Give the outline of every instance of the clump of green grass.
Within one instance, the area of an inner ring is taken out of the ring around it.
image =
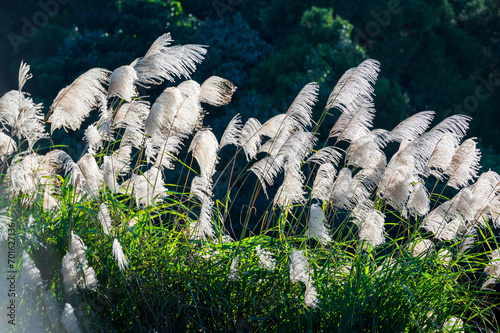
[[[429,129],[434,113],[429,110],[415,114],[390,131],[371,128],[374,117],[373,86],[378,76],[379,62],[367,60],[346,72],[333,90],[322,113],[314,120],[313,113],[319,87],[316,83],[306,84],[287,111],[262,123],[251,117],[243,124],[239,115],[235,116],[224,133],[213,133],[203,122],[203,105],[222,106],[229,103],[236,88],[229,80],[213,76],[201,84],[188,79],[206,52],[200,45],[171,46],[170,34],[157,39],[145,56],[112,72],[102,69],[90,69],[58,94],[47,115],[22,88],[31,75],[27,64],[21,64],[19,87],[0,98],[0,121],[5,129],[0,135],[2,200],[1,239],[8,239],[6,224],[15,223],[21,275],[18,328],[28,331],[178,332],[183,331],[368,331],[427,332],[498,331],[498,324],[494,312],[499,303],[495,288],[500,275],[497,238],[500,176],[491,170],[478,177],[480,154],[473,139],[464,140],[470,117],[456,114]],[[99,120],[85,128],[86,149],[76,163],[46,131],[46,127],[76,131],[94,110],[100,110]],[[140,96],[137,87],[150,88],[167,81],[171,83],[153,103]],[[323,121],[327,116],[341,113],[325,141],[318,144],[318,132],[325,132]],[[234,155],[220,164],[223,148],[236,145]],[[400,145],[395,155],[385,156],[390,142]],[[269,206],[258,216],[257,201]],[[247,207],[234,206],[242,197],[248,201]],[[51,142],[46,149],[35,145],[44,140]],[[176,78],[187,79],[174,87]]]

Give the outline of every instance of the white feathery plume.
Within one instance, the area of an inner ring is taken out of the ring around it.
[[[113,242],[112,252],[114,257],[118,264],[119,269],[123,272],[124,270],[128,268],[129,263],[124,253],[121,245],[119,241],[115,238]]]
[[[464,323],[463,323],[462,319],[461,319],[457,317],[452,317],[448,319],[447,319],[445,323],[443,323],[443,326],[444,332],[464,333],[463,327]]]
[[[435,111],[422,111],[411,116],[400,123],[390,132],[390,136],[392,140],[397,142],[406,141],[412,141],[418,137],[427,130],[434,117]]]
[[[111,225],[112,222],[109,210],[106,204],[102,203],[100,206],[98,213],[98,219],[100,222],[103,228],[104,233],[109,236],[110,235]]]
[[[33,150],[34,144],[39,140],[48,137],[43,124],[44,118],[42,111],[42,104],[35,104],[31,98],[26,97],[21,100],[18,112],[12,127],[12,135],[17,135],[18,138],[25,137],[28,141],[29,150]]]
[[[457,137],[458,140],[461,140],[466,134],[466,132],[469,127],[468,123],[471,119],[471,117],[463,115],[457,114],[459,115],[453,115],[445,119],[431,129],[430,133],[431,132],[450,133]]]
[[[225,130],[220,141],[220,149],[229,144],[235,145],[236,146],[240,146],[241,142],[241,136],[242,126],[240,114],[236,114],[231,120]]]
[[[256,247],[256,252],[259,258],[260,266],[265,269],[269,271],[274,271],[276,264],[272,254],[270,251],[261,248],[261,244]]]
[[[286,117],[289,117],[293,119],[295,124],[298,124],[301,129],[304,130],[311,125],[312,109],[314,105],[317,101],[319,86],[316,82],[312,82],[304,86],[294,100],[286,113]]]
[[[211,178],[215,172],[215,167],[218,161],[217,152],[218,154],[219,146],[217,139],[213,133],[213,132],[208,129],[204,129],[197,132],[193,139],[191,144],[188,149],[188,153],[193,151],[193,156],[199,164],[200,168],[200,172],[201,176],[207,179]]]
[[[93,155],[95,155],[96,154],[98,149],[102,147],[103,143],[101,134],[94,123],[85,130],[84,141],[85,139],[88,143],[89,147],[88,148],[88,152]]]
[[[458,234],[463,232],[465,228],[464,222],[460,217],[452,220],[445,225],[442,229],[436,236],[439,240],[445,241],[449,241],[453,240],[457,238]]]
[[[179,110],[184,99],[183,98],[180,90],[174,87],[170,87],[165,89],[152,106],[145,124],[145,134],[152,136],[160,135],[161,131],[170,127],[176,114]]]
[[[76,187],[83,186],[87,180],[80,169],[79,165],[77,165],[67,153],[61,150],[54,150],[47,154],[49,161],[58,167],[64,169],[64,175],[71,174],[71,178],[72,182]]]
[[[21,92],[26,82],[34,76],[30,73],[29,74],[30,68],[30,66],[26,63],[23,61],[21,61],[20,68],[19,67],[18,82],[19,86],[18,90]]]
[[[111,75],[109,80],[108,99],[115,96],[129,102],[134,98],[138,96],[138,92],[134,82],[138,79],[137,74],[134,68],[128,65],[125,65],[115,69]]]
[[[36,288],[43,285],[42,277],[41,276],[40,271],[36,266],[34,262],[30,257],[26,251],[23,251],[22,258],[23,256],[22,265],[22,271],[21,275],[22,279],[22,284],[24,287],[28,287],[32,290],[36,290]]]
[[[442,172],[449,167],[451,162],[459,143],[457,136],[451,133],[444,133],[436,144],[434,149],[427,163],[426,170],[428,173],[436,177],[437,179],[442,180]]]
[[[62,260],[62,269],[65,288],[69,293],[75,292],[78,287],[83,289],[96,290],[98,283],[95,276],[95,272],[92,267],[88,266],[88,263],[85,252],[87,248],[80,237],[71,232],[71,241],[68,252],[64,256]]]
[[[469,187],[473,196],[473,207],[476,213],[474,221],[481,221],[483,217],[487,219],[491,219],[496,226],[498,214],[495,214],[495,209],[498,213],[498,200],[496,200],[497,196],[500,191],[500,177],[495,171],[489,171],[481,174],[476,183]]]
[[[34,195],[38,188],[39,183],[37,175],[37,171],[39,170],[41,160],[43,159],[43,156],[33,153],[23,157],[17,156],[7,170],[7,176],[9,181],[9,185],[8,189],[10,194],[14,196],[20,193],[30,195]]]
[[[429,212],[430,208],[429,192],[427,190],[423,182],[418,182],[413,188],[409,197],[407,204],[407,209],[410,215],[417,216],[425,216]]]
[[[161,169],[156,166],[153,166],[143,174],[139,175],[134,175],[133,193],[136,199],[137,207],[155,205],[157,201],[167,196],[167,190],[164,186],[164,183]]]
[[[330,163],[336,166],[337,166],[339,161],[342,156],[342,154],[337,147],[329,146],[330,147],[325,147],[317,151],[314,151],[312,155],[309,157],[307,161],[317,163],[322,165],[326,163]]]
[[[342,168],[339,172],[330,194],[329,201],[336,207],[343,209],[348,209],[352,207],[367,197],[368,193],[363,183],[352,178],[352,171],[347,168]]]
[[[380,65],[378,61],[370,59],[367,59],[357,66],[346,71],[334,88],[328,99],[326,106],[327,109],[335,108],[339,109],[342,113],[352,113],[352,106],[354,101],[358,100],[371,101],[374,90],[373,85],[377,78]]]
[[[75,314],[74,309],[69,303],[65,303],[64,309],[62,313],[61,318],[60,320],[63,326],[65,332],[70,333],[80,333],[82,332],[80,328]]]
[[[380,211],[375,209],[371,209],[369,213],[367,214],[365,219],[360,225],[359,236],[361,240],[365,240],[364,248],[375,247],[384,243],[385,242],[384,233],[384,227],[385,215]]]
[[[83,190],[88,194],[94,197],[98,197],[103,181],[103,175],[93,155],[87,153],[76,163],[84,177],[85,180],[82,185]]]
[[[2,160],[14,153],[17,149],[15,141],[9,136],[0,131],[0,160]]]
[[[174,169],[173,161],[175,160],[175,155],[179,153],[183,145],[183,140],[187,138],[187,135],[180,133],[175,133],[170,133],[168,138],[164,139],[160,136],[155,136],[155,137],[146,139],[145,145],[146,149],[146,155],[148,163],[152,163],[154,160],[155,165],[159,167],[160,166],[164,168],[170,169]]]
[[[122,175],[126,175],[130,171],[131,151],[131,147],[126,145],[115,152],[108,156],[104,156],[103,161],[102,167],[103,175],[103,180],[105,184],[113,193],[118,193],[119,187],[117,180],[117,176]]]
[[[194,129],[200,125],[202,118],[204,114],[199,101],[193,97],[189,97],[184,100],[172,119],[169,130],[172,131],[181,133],[186,135],[190,135],[194,130]]]
[[[202,202],[201,210],[199,216],[198,221],[193,222],[190,228],[190,238],[195,239],[205,240],[208,238],[212,238],[215,236],[215,232],[213,228],[212,219],[213,212],[212,211],[213,202],[210,198]]]
[[[271,156],[268,156],[254,163],[250,169],[258,178],[265,194],[267,195],[266,187],[266,183],[270,186],[274,185],[274,179],[283,169],[285,163],[285,159],[283,155],[280,155],[275,157]]]
[[[419,239],[410,243],[407,247],[407,249],[411,251],[412,255],[415,257],[417,257],[425,253],[425,255],[432,254],[434,250],[434,245],[432,241],[428,239]]]
[[[259,135],[268,137],[271,139],[275,139],[281,132],[286,131],[290,131],[294,128],[287,125],[291,124],[285,121],[286,117],[286,114],[279,114],[266,121],[259,129]]]
[[[310,279],[309,270],[309,266],[307,258],[304,255],[302,250],[292,250],[290,257],[290,277],[291,281],[295,283],[300,281],[306,284]]]
[[[330,197],[330,193],[332,192],[334,182],[336,174],[336,170],[334,166],[330,163],[325,163],[320,166],[318,170],[314,181],[313,186],[311,193],[311,198],[318,199],[324,201],[328,201]]]
[[[0,99],[0,122],[3,126],[8,125],[13,126],[18,118],[19,113],[21,109],[21,107],[24,102],[26,97],[24,95],[21,91],[11,90],[3,95]]]
[[[489,279],[483,283],[482,288],[484,288],[487,286],[496,284],[500,279],[500,260],[499,249],[494,249],[489,255],[491,260],[490,260],[489,264],[485,267],[484,271],[489,277]]]
[[[290,277],[291,281],[295,283],[300,281],[304,283],[306,287],[305,296],[305,305],[309,307],[316,307],[318,302],[317,297],[317,293],[312,281],[309,271],[309,265],[307,260],[302,251],[296,250],[292,250],[290,257]]]
[[[337,137],[337,141],[344,141],[351,142],[359,138],[370,134],[370,129],[373,125],[373,120],[375,116],[375,110],[372,103],[366,103],[362,104],[357,104],[350,113],[342,113],[330,132],[329,137]]]
[[[254,118],[249,118],[243,127],[241,131],[240,142],[240,146],[242,146],[245,152],[246,157],[248,161],[253,158],[254,158],[261,144],[261,138],[259,130],[262,126],[258,120]]]
[[[310,214],[308,224],[307,237],[311,238],[315,238],[321,243],[326,246],[330,241],[331,243],[331,238],[329,234],[329,228],[325,224],[325,216],[323,211],[321,207],[317,204],[313,204],[310,210]]]
[[[439,260],[444,267],[449,267],[450,264],[453,259],[453,254],[448,250],[443,248],[438,251],[438,256]]]
[[[376,140],[376,136],[370,132],[369,134],[352,140],[350,145],[346,153],[346,159],[348,164],[362,168],[369,168],[372,164],[372,156],[376,154],[379,155],[381,151],[378,144]]]
[[[52,188],[50,185],[46,185],[44,189],[43,200],[43,209],[46,210],[51,210],[60,206],[58,201],[52,196],[53,192]]]
[[[309,283],[306,283],[306,288],[304,298],[304,302],[305,306],[314,308],[317,307],[318,303],[318,294],[315,287],[310,280]]]
[[[448,215],[449,210],[452,203],[451,201],[446,201],[431,211],[424,219],[421,227],[428,231],[433,233],[439,238],[442,232],[445,228],[448,222],[452,220],[453,217],[450,215]]]
[[[68,127],[72,130],[77,130],[81,125],[83,121],[95,107],[99,106],[99,102],[106,99],[107,92],[103,85],[109,82],[110,71],[99,68],[94,68],[81,75],[70,85],[60,91],[54,100],[50,108],[53,113],[47,121],[51,123],[51,133],[56,129],[63,127],[66,131]]]
[[[239,260],[239,256],[236,256],[236,257],[232,259],[228,276],[228,280],[231,281],[232,281],[238,278],[238,270]]]
[[[201,85],[199,97],[200,102],[206,103],[215,106],[222,106],[228,104],[231,100],[233,94],[236,90],[236,88],[230,81],[217,76],[212,76],[204,81],[202,85]]]
[[[100,113],[100,117],[96,124],[99,131],[103,140],[110,142],[114,142],[117,140],[114,138],[113,115],[114,111],[107,107],[107,101],[101,98],[99,106]]]
[[[211,180],[204,177],[196,176],[195,176],[192,181],[190,191],[190,195],[195,197],[199,199],[202,203],[206,201],[207,200],[211,200],[212,194],[212,187]]]
[[[199,98],[201,88],[199,83],[193,80],[186,80],[178,85],[177,88],[181,93],[181,94],[184,100],[185,99],[189,97],[194,97]]]
[[[306,198],[303,196],[307,193],[303,189],[303,184],[305,180],[305,176],[299,168],[294,166],[290,166],[285,169],[285,174],[284,178],[283,183],[278,189],[273,202],[274,204],[281,207],[288,208],[291,204],[298,203],[303,204],[306,202]]]
[[[202,61],[206,52],[205,46],[193,44],[183,45],[169,46],[173,41],[170,34],[166,33],[156,39],[143,58],[136,59],[131,65],[136,70],[138,78],[138,83],[146,87],[149,85],[157,85],[163,83],[165,79],[173,83],[176,77],[179,78],[183,77],[189,79],[191,74],[196,70],[196,65]]]
[[[452,187],[458,190],[461,187],[466,186],[468,182],[477,176],[477,172],[480,167],[479,163],[481,155],[480,149],[476,149],[476,143],[472,137],[462,143],[455,153],[448,169],[443,172],[451,177],[448,180],[447,185]]]
[[[147,119],[150,112],[150,104],[146,101],[134,100],[133,102],[127,103],[122,104],[116,112],[114,117],[113,124],[114,128],[123,128],[127,129],[130,127],[140,129],[144,128]]]
[[[142,129],[137,127],[130,126],[126,128],[126,129],[122,136],[122,139],[120,145],[122,147],[126,146],[130,146],[134,147],[138,149],[142,149],[144,144],[145,144],[144,138],[144,134]]]
[[[364,185],[368,187],[378,185],[383,175],[387,165],[386,155],[380,150],[374,150],[370,156],[369,162],[359,174],[363,175],[362,181],[367,185]]]
[[[386,200],[392,207],[403,211],[403,215],[405,216],[406,204],[412,188],[411,184],[419,181],[415,174],[415,169],[410,159],[402,159],[394,160],[395,154],[388,165],[378,185],[378,195]],[[398,163],[401,160],[411,165],[410,166],[402,165]]]

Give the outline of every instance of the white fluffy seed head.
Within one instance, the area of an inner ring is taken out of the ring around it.
[[[109,87],[108,92],[108,99],[115,96],[120,98],[128,102],[130,102],[133,98],[138,96],[138,92],[134,82],[138,79],[137,74],[134,68],[130,66],[126,65],[127,66],[122,66],[114,70],[110,77]]]
[[[117,262],[120,271],[123,271],[128,268],[129,264],[128,260],[123,251],[123,249],[119,241],[115,238],[113,242],[113,247],[112,252],[114,257]]]
[[[60,320],[65,332],[77,333],[81,333],[82,332],[80,328],[76,317],[74,308],[68,303],[65,303],[65,304]]]
[[[323,211],[321,207],[317,204],[312,204],[310,211],[309,221],[308,225],[307,236],[311,238],[315,238],[324,245],[326,245],[331,242],[331,238],[329,234],[329,230],[325,223],[325,216]]]

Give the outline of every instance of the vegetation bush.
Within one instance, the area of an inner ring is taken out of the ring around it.
[[[478,176],[480,154],[474,138],[465,139],[470,117],[455,114],[430,128],[435,112],[423,111],[408,118],[391,130],[372,129],[375,115],[374,88],[380,64],[371,58],[348,70],[333,89],[320,116],[312,117],[320,88],[316,82],[306,83],[286,112],[274,116],[262,123],[249,115],[234,116],[223,132],[216,135],[204,125],[205,109],[228,104],[237,88],[228,80],[212,75],[201,84],[189,79],[207,51],[202,45],[173,45],[169,33],[158,38],[143,57],[112,72],[97,67],[86,72],[57,95],[47,115],[22,87],[31,77],[28,65],[21,63],[18,88],[0,97],[2,208],[0,230],[3,251],[15,233],[19,275],[18,316],[12,329],[28,331],[74,332],[293,331],[493,332],[499,330],[495,314],[498,298],[495,288],[500,276],[500,261],[494,228],[499,228],[500,176],[491,170]],[[52,141],[54,131],[79,129],[91,112],[100,112],[99,120],[85,128],[86,149],[75,163],[61,143]],[[169,85],[153,103],[139,92],[169,81]],[[220,151],[233,149],[232,157],[219,160]],[[331,128],[324,127],[330,117],[336,120]],[[321,144],[317,137],[330,131]],[[3,271],[8,263],[0,262]]]

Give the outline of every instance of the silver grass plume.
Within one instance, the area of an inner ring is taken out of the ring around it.
[[[183,98],[180,90],[174,87],[170,87],[165,89],[152,106],[145,124],[145,134],[152,136],[158,135],[165,129],[169,128],[184,99]]]
[[[66,333],[80,333],[82,332],[80,328],[76,317],[74,308],[68,303],[65,303],[64,309],[62,313],[61,318],[60,320]]]
[[[463,320],[458,317],[452,317],[448,319],[447,319],[445,323],[443,323],[443,326],[444,332],[464,333],[463,327],[464,325]]]
[[[101,133],[98,130],[96,125],[92,123],[85,131],[84,136],[84,140],[86,140],[88,144],[88,152],[93,155],[95,155],[100,148],[101,148],[103,144],[102,137]]]
[[[183,146],[183,142],[187,137],[187,135],[180,133],[170,133],[170,135],[166,140],[161,136],[157,136],[150,138],[146,139],[145,144],[145,153],[148,163],[152,163],[154,162],[156,166],[160,166],[164,168],[170,169],[174,169],[173,161],[175,160],[175,155],[178,154]]]
[[[50,109],[52,113],[48,120],[51,124],[51,133],[56,129],[63,127],[66,131],[68,127],[72,130],[77,130],[81,125],[84,119],[89,115],[92,110],[98,106],[100,101],[106,100],[107,91],[103,86],[109,82],[110,71],[99,68],[94,68],[81,75],[70,85],[60,91],[54,100]]]
[[[40,167],[40,163],[43,158],[43,156],[33,153],[23,157],[17,156],[7,170],[7,178],[9,182],[8,192],[13,196],[14,196],[20,193],[26,194],[31,196],[35,194],[38,188],[39,182],[39,178],[37,177],[37,173]]]
[[[191,239],[205,240],[209,238],[214,238],[215,234],[212,221],[213,212],[212,210],[213,204],[213,200],[206,198],[208,199],[203,200],[202,203],[198,221],[194,221],[190,226],[189,235]]]
[[[482,218],[491,219],[496,227],[498,215],[494,212],[500,212],[497,208],[498,204],[498,195],[500,191],[500,176],[495,172],[489,171],[481,174],[476,183],[469,187],[473,196],[473,207],[475,211],[474,221],[476,221],[483,225]]]
[[[132,65],[137,73],[138,79],[138,83],[146,87],[149,85],[157,85],[162,83],[166,80],[172,82],[177,78],[185,77],[189,79],[191,74],[195,71],[197,65],[203,60],[203,56],[206,52],[205,46],[193,44],[170,46],[173,41],[170,34],[166,33],[156,39],[143,58],[138,58]]]
[[[244,150],[246,157],[248,161],[253,158],[254,158],[261,145],[261,137],[259,131],[262,125],[257,119],[253,118],[249,118],[243,127],[241,131],[240,142],[240,146],[242,146]]]
[[[30,66],[23,61],[21,61],[20,68],[19,67],[18,82],[19,85],[18,90],[21,92],[26,82],[34,76],[30,73],[29,74],[30,68]]]
[[[28,143],[28,147],[31,152],[34,146],[37,141],[41,139],[48,138],[48,133],[45,132],[45,128],[43,122],[44,117],[42,113],[42,104],[34,104],[30,99],[26,99],[22,105],[20,110],[19,117],[14,126],[11,134],[21,136],[27,139]]]
[[[306,202],[306,198],[303,196],[307,193],[303,189],[303,185],[305,181],[305,177],[302,171],[298,167],[294,166],[290,166],[285,169],[285,174],[284,178],[283,183],[278,189],[273,202],[275,206],[276,205],[282,207],[287,208],[291,205],[297,203],[303,204]]]
[[[405,141],[412,141],[414,140],[427,130],[434,117],[435,111],[422,111],[406,119],[396,126],[390,133],[390,138],[394,141],[398,142]]]
[[[457,137],[458,140],[461,140],[466,134],[466,132],[469,127],[468,123],[471,119],[471,117],[458,114],[460,115],[453,115],[445,119],[431,129],[431,132],[450,133]]]
[[[180,132],[189,136],[193,131],[199,124],[200,120],[203,116],[203,110],[198,100],[192,96],[188,98],[184,99],[182,103],[177,111],[171,119],[169,130],[171,131]]]
[[[379,155],[382,153],[379,146],[381,142],[377,139],[377,135],[369,131],[369,134],[359,137],[351,141],[351,143],[346,153],[346,158],[348,165],[351,165],[362,168],[368,168],[372,166],[373,160],[372,156]]]
[[[453,255],[451,251],[443,248],[438,251],[438,258],[441,263],[444,267],[449,267],[450,264],[453,259]]]
[[[466,185],[474,178],[477,177],[477,172],[480,167],[479,163],[481,155],[480,149],[476,149],[476,143],[472,137],[462,143],[455,153],[448,169],[443,172],[451,177],[448,180],[447,185],[457,189]]]
[[[411,253],[414,257],[418,257],[422,255],[428,255],[433,253],[434,249],[434,245],[432,241],[428,239],[418,239],[408,244],[407,248]]]
[[[211,179],[211,178],[215,172],[215,167],[218,161],[217,155],[219,148],[219,144],[213,132],[208,129],[204,129],[197,132],[194,137],[191,144],[188,149],[188,153],[192,152],[194,157],[198,163],[200,167],[200,172],[201,176],[207,179]]]
[[[9,125],[9,126],[13,127],[18,117],[21,107],[25,100],[24,94],[20,91],[15,90],[11,90],[3,95],[0,99],[0,122],[5,129],[5,125]]]
[[[314,199],[318,199],[324,201],[328,201],[330,197],[330,193],[332,192],[334,182],[336,174],[336,170],[334,166],[330,163],[325,163],[320,166],[317,172],[314,180],[313,187],[311,193],[311,197]]]
[[[314,204],[311,206],[308,224],[307,237],[311,238],[315,238],[321,243],[325,246],[330,242],[331,242],[331,238],[329,234],[329,230],[325,223],[325,216],[323,210],[318,204]]]
[[[110,142],[115,142],[116,140],[114,136],[113,119],[113,110],[107,107],[107,100],[101,99],[99,106],[100,113],[100,117],[96,124],[96,125],[103,140]]]
[[[367,59],[357,66],[346,71],[334,88],[328,99],[326,106],[327,109],[335,108],[339,109],[342,113],[352,113],[351,107],[352,107],[355,100],[371,101],[374,90],[373,85],[377,79],[380,68],[379,62],[371,59]]]
[[[119,189],[119,185],[117,179],[118,176],[122,176],[127,174],[130,170],[131,154],[131,147],[126,145],[114,152],[110,155],[103,157],[102,171],[103,173],[103,180],[107,188],[111,190],[113,193],[117,193]]]
[[[329,200],[333,206],[343,209],[347,209],[351,208],[358,203],[362,201],[368,197],[368,193],[366,188],[364,184],[360,181],[352,177],[352,172],[349,168],[344,168],[339,171],[336,179],[330,194]]]
[[[490,260],[489,264],[485,267],[484,271],[489,277],[489,279],[483,283],[482,288],[484,288],[490,285],[493,285],[500,281],[500,260],[499,249],[495,249],[489,254]]]
[[[36,266],[34,262],[30,257],[26,251],[23,251],[22,258],[23,256],[22,265],[22,270],[21,275],[22,281],[22,285],[31,289],[32,290],[36,290],[37,287],[42,287],[43,283],[40,271]]]
[[[111,218],[109,210],[106,204],[102,203],[99,208],[98,215],[98,219],[101,224],[103,228],[104,233],[109,236],[110,235],[111,227]]]
[[[313,284],[312,279],[309,272],[309,265],[306,257],[304,256],[303,251],[297,250],[292,250],[290,257],[290,278],[293,283],[301,282],[305,284],[306,288],[305,297],[305,305],[309,307],[316,307],[318,302],[317,297],[317,293]]]
[[[269,271],[274,271],[276,264],[272,254],[270,251],[261,248],[261,245],[258,245],[255,250],[256,250],[257,255],[258,255],[261,268],[263,268]]]
[[[440,239],[442,232],[446,227],[447,223],[453,219],[454,216],[448,215],[449,209],[452,203],[451,201],[447,201],[437,207],[427,214],[423,220],[421,227],[426,230],[434,234]],[[457,229],[453,234],[452,239],[456,236]]]
[[[241,142],[241,136],[242,126],[240,114],[236,114],[231,120],[225,130],[221,138],[220,143],[220,149],[227,145],[231,144],[236,146],[240,146]]]
[[[0,161],[13,154],[17,149],[15,141],[9,136],[0,131]]]
[[[342,154],[337,147],[330,146],[328,147],[324,147],[317,151],[314,151],[312,155],[308,158],[307,162],[312,162],[320,164],[330,163],[336,166],[337,166],[342,156]]]
[[[317,101],[319,87],[316,82],[311,82],[304,86],[294,100],[286,113],[286,117],[292,118],[296,124],[298,124],[301,129],[304,130],[311,125],[312,109]]]
[[[115,238],[113,242],[112,252],[114,257],[117,262],[119,268],[122,272],[126,269],[128,268],[129,263],[124,253],[121,245],[119,241]]]
[[[126,65],[127,66],[122,66],[114,70],[110,77],[109,84],[108,95],[108,99],[115,96],[128,102],[129,102],[134,98],[138,96],[138,92],[135,83],[138,78],[137,74],[134,68],[130,66]]]
[[[409,197],[407,204],[407,209],[410,215],[417,216],[425,216],[429,212],[430,208],[430,203],[429,194],[423,182],[418,182],[413,188]]]
[[[444,133],[436,144],[436,145],[427,163],[426,172],[436,177],[437,179],[442,180],[442,173],[449,168],[451,162],[459,143],[457,136],[451,133]]]
[[[222,106],[228,104],[231,100],[233,94],[236,90],[236,87],[229,81],[220,77],[216,76],[212,76],[203,82],[203,84],[201,85],[199,97],[200,102],[206,103],[215,106]]]
[[[360,239],[366,241],[364,244],[364,248],[375,247],[385,243],[384,232],[384,227],[385,215],[377,209],[371,209],[366,216],[365,220],[360,224],[360,228],[359,235]]]
[[[127,103],[122,104],[116,112],[114,117],[113,124],[114,128],[122,128],[126,129],[132,127],[138,129],[142,129],[145,127],[146,121],[150,112],[150,104],[146,101],[134,100],[133,102]]]
[[[71,232],[71,241],[68,252],[64,256],[62,260],[62,269],[65,288],[69,293],[75,292],[77,288],[93,290],[97,289],[98,282],[97,282],[94,269],[88,265],[85,253],[87,249],[80,237]]]
[[[369,102],[364,102],[360,103],[356,102],[352,108],[353,110],[348,113],[342,113],[334,125],[329,134],[329,138],[337,137],[337,141],[344,141],[351,142],[359,138],[370,134],[370,129],[373,125],[373,120],[375,116],[375,111],[373,103]]]
[[[185,99],[189,97],[194,97],[199,98],[201,87],[199,83],[193,80],[186,80],[178,85],[177,88],[181,93],[181,94],[184,100]]]
[[[135,197],[136,201],[137,207],[155,205],[157,201],[162,199],[167,196],[167,190],[164,186],[164,182],[161,169],[156,166],[153,166],[143,174],[139,175],[134,175],[133,182],[133,193]]]
[[[236,256],[236,257],[232,259],[228,276],[228,280],[231,281],[232,281],[238,278],[239,277],[238,274],[239,256]]]
[[[76,164],[84,178],[84,182],[82,182],[82,187],[85,192],[95,198],[98,197],[103,181],[103,175],[93,155],[87,152]]]

